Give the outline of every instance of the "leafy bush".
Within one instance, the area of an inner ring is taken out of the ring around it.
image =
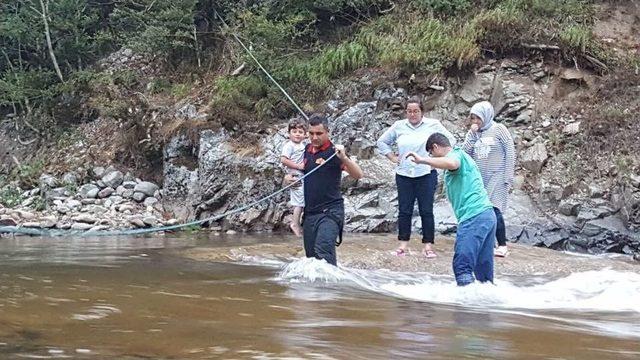
[[[7,185],[0,189],[0,204],[1,204],[9,208],[17,207],[23,201],[21,191],[17,188],[13,186]]]

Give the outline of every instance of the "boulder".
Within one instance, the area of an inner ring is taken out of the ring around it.
[[[97,186],[93,184],[86,184],[82,186],[79,188],[78,193],[82,198],[96,198],[100,190],[101,189]]]
[[[159,189],[158,185],[154,184],[155,183],[147,182],[143,181],[135,185],[134,190],[134,192],[138,192],[142,193],[147,196],[150,197],[154,196],[155,192]]]
[[[116,170],[108,173],[101,178],[101,180],[105,185],[106,187],[110,187],[114,189],[116,188],[123,183],[123,180],[124,176],[121,172]]]
[[[521,157],[521,163],[523,167],[535,174],[539,173],[547,160],[548,156],[546,148],[544,144],[538,143],[532,146],[524,151]]]

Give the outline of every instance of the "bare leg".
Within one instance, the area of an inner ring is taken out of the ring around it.
[[[292,223],[291,221],[290,227],[296,236],[302,236],[302,229],[300,225],[300,221],[303,209],[303,207],[296,206],[295,208],[294,206],[293,216]]]

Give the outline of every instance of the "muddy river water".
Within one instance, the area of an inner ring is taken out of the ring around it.
[[[496,285],[476,284],[462,289],[455,286],[450,271],[450,251],[446,242],[441,242],[440,257],[431,264],[416,251],[404,260],[388,254],[395,244],[381,236],[361,236],[348,240],[339,250],[339,268],[301,257],[299,241],[288,236],[264,235],[222,237],[203,233],[146,237],[53,239],[22,237],[0,239],[0,359],[47,358],[102,359],[538,359],[640,359],[640,266],[628,259],[570,255],[523,247],[514,247],[512,256],[496,263]]]

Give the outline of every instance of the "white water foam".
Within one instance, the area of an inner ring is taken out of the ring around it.
[[[277,280],[296,283],[305,282],[341,283],[353,285],[387,295],[413,300],[439,304],[461,305],[471,307],[523,310],[560,310],[614,312],[634,312],[640,314],[640,273],[622,272],[609,269],[576,273],[560,279],[532,285],[521,285],[509,279],[497,279],[496,285],[475,283],[465,287],[457,287],[452,276],[436,276],[424,273],[402,273],[385,270],[358,270],[332,266],[323,261],[304,258],[286,264],[278,275]]]

